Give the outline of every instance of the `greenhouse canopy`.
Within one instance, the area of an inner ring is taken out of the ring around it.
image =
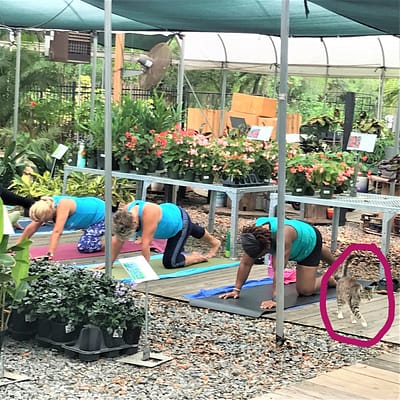
[[[281,27],[282,0],[171,0],[112,0],[112,12],[137,21],[154,26],[161,30],[178,31],[231,32],[267,34],[279,36]],[[289,16],[290,20],[289,35],[294,36],[318,37],[323,36],[352,36],[390,34],[400,34],[400,23],[399,0],[289,0]],[[104,8],[104,0],[84,0],[100,8]]]
[[[400,77],[400,38],[388,34],[379,36],[308,38],[289,38],[288,66],[289,74],[293,75],[310,76],[378,78],[384,77],[389,78]],[[265,35],[232,33],[187,32],[182,34],[185,43],[184,66],[186,70],[200,69],[225,69],[258,74],[273,74],[279,71],[281,42],[279,37]]]

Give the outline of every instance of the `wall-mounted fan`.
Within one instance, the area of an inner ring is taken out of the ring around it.
[[[170,65],[172,57],[171,51],[167,43],[158,43],[149,51],[147,55],[140,55],[137,61],[141,66],[141,70],[130,70],[124,71],[123,76],[125,77],[139,75],[138,82],[141,89],[150,89],[156,86],[164,76],[169,65]]]

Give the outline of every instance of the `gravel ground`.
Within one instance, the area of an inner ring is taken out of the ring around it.
[[[159,352],[174,359],[154,368],[139,367],[105,358],[88,363],[69,358],[57,351],[38,346],[34,341],[17,342],[9,338],[4,349],[4,361],[7,369],[30,376],[31,380],[0,387],[0,399],[60,400],[85,399],[126,399],[151,400],[159,399],[190,400],[249,399],[270,392],[279,387],[314,377],[319,374],[377,356],[393,349],[392,345],[380,343],[370,348],[356,347],[333,341],[324,330],[285,323],[286,342],[281,348],[275,345],[275,321],[256,319],[190,307],[187,303],[150,296],[151,321],[149,332],[149,341],[152,352]],[[343,248],[352,241],[379,242],[379,236],[364,234],[357,223],[347,223],[339,232],[339,248]],[[195,220],[204,224],[207,219],[207,206],[202,198],[193,205],[193,197],[184,201],[185,207]],[[399,277],[398,255],[399,238],[394,236],[388,258],[395,275]],[[370,260],[365,260],[354,273],[366,279],[376,279],[377,270],[369,265]],[[229,225],[229,216],[217,215],[216,220],[216,235],[224,238]],[[330,226],[320,226],[324,239],[329,240]],[[239,219],[240,227],[254,221],[252,217]]]

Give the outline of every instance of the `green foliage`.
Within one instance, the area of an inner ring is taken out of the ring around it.
[[[20,312],[29,312],[32,318],[44,318],[77,326],[87,324],[93,324],[111,332],[118,329],[124,329],[131,326],[142,326],[144,322],[144,309],[138,306],[135,292],[132,285],[119,282],[101,272],[94,272],[81,269],[55,266],[48,262],[32,261],[31,272],[36,278],[33,282],[30,289],[15,308]]]
[[[1,183],[4,187],[8,187],[11,183],[14,177],[21,176],[24,170],[25,166],[25,162],[23,158],[25,151],[23,150],[16,152],[16,143],[17,142],[13,141],[5,148],[3,157],[0,160],[0,177]]]
[[[16,246],[8,248],[8,234],[4,234],[4,222],[3,203],[0,198],[0,287],[0,332],[7,328],[13,303],[18,301],[24,297],[28,289],[29,263],[29,248],[31,241],[26,238]]]

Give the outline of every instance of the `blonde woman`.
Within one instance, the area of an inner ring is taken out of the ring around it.
[[[25,229],[17,243],[18,243],[25,237],[30,238],[39,228],[44,223],[48,221],[54,221],[54,226],[50,238],[47,256],[51,259],[53,256],[61,236],[64,229],[75,230],[83,229],[84,233],[80,238],[77,247],[78,251],[85,253],[99,252],[102,248],[102,237],[105,232],[105,202],[98,198],[92,197],[52,196],[51,197],[45,196],[33,204],[30,209],[29,215],[32,221]]]

